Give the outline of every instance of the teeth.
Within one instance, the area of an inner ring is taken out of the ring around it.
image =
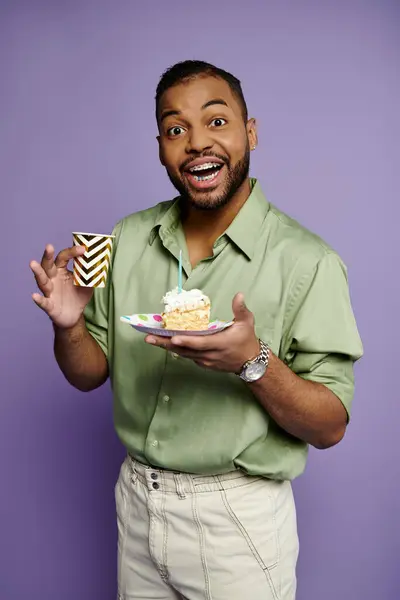
[[[190,167],[190,172],[198,171],[206,169],[213,168],[220,166],[221,166],[220,163],[203,163],[205,164],[198,165],[191,168]]]
[[[194,175],[194,179],[197,181],[205,181],[213,179],[218,175],[218,172],[205,176],[198,176]]]

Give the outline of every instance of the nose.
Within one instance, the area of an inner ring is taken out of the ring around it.
[[[203,126],[197,127],[192,127],[187,138],[187,142],[186,151],[188,154],[197,153],[201,153],[212,148],[213,144],[213,140],[211,138],[209,130]]]

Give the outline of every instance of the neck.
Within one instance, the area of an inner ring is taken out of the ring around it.
[[[187,203],[183,206],[182,215],[182,221],[187,241],[193,240],[212,248],[215,241],[225,232],[247,200],[251,192],[250,180],[247,178],[240,187],[228,203],[223,207],[213,210],[200,210]]]

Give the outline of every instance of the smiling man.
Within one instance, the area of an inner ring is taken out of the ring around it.
[[[202,61],[187,61],[171,67],[160,79],[155,99],[160,159],[179,194],[177,198],[127,217],[117,224],[111,273],[105,290],[74,288],[67,261],[84,251],[80,248],[63,249],[55,259],[53,246],[47,246],[41,263],[30,263],[42,294],[34,294],[33,299],[53,320],[55,333],[55,357],[69,383],[85,392],[97,388],[110,376],[113,388],[115,428],[127,452],[116,487],[118,526],[118,599],[236,600],[295,600],[298,545],[295,508],[290,482],[304,471],[309,444],[322,449],[338,444],[346,430],[354,388],[353,364],[363,353],[349,298],[346,269],[338,255],[326,243],[267,202],[256,179],[249,178],[250,152],[257,147],[256,121],[249,118],[240,82],[229,73]],[[209,337],[179,336],[169,339],[137,334],[120,322],[120,315],[136,312],[158,312],[163,294],[175,286],[180,248],[183,252],[184,289],[201,288],[211,299],[214,317],[236,320],[230,328]]]

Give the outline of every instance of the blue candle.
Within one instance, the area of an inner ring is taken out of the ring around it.
[[[181,293],[182,291],[182,250],[180,250],[179,257],[179,261],[178,280],[178,292]]]

